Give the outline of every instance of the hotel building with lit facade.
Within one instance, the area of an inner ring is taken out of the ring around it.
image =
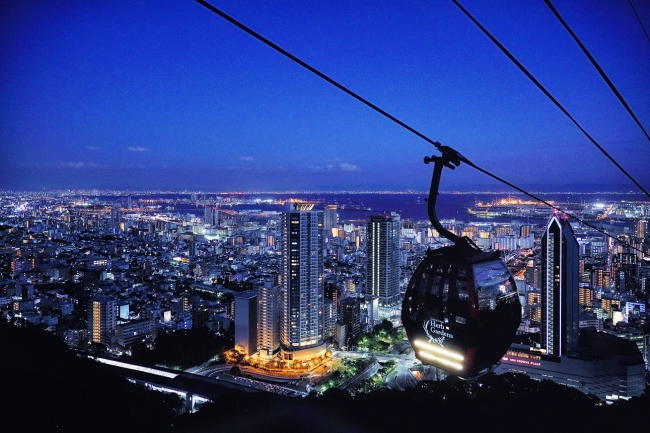
[[[541,348],[546,354],[556,356],[578,352],[579,300],[579,276],[578,271],[579,247],[572,228],[567,219],[562,219],[555,215],[550,218],[541,240],[542,268],[541,307]]]
[[[602,400],[608,401],[639,396],[645,391],[645,364],[641,353],[633,342],[589,328],[579,329],[579,293],[578,268],[579,248],[573,231],[567,219],[553,215],[549,221],[542,239],[541,331],[539,335],[519,336],[495,369],[495,373],[523,373],[536,380],[548,380],[575,388],[585,393],[592,393]]]

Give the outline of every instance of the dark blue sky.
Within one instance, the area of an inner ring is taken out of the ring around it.
[[[434,148],[282,56],[193,1],[26,1],[0,5],[1,82],[0,95],[0,189],[95,188],[227,190],[350,189],[428,189],[431,166],[422,164],[422,156],[435,153]],[[453,147],[482,167],[525,188],[577,190],[586,184],[632,190],[636,189],[450,0],[420,1],[213,1],[214,5],[435,140]],[[462,4],[533,73],[603,147],[646,188],[650,190],[650,144],[544,2],[462,0]],[[608,74],[646,129],[650,128],[650,45],[627,0],[554,0],[555,6]],[[493,181],[463,165],[443,177],[443,189],[493,187]],[[633,0],[646,29],[650,30],[650,1]]]

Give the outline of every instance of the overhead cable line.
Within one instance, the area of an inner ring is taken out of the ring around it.
[[[631,0],[628,0],[629,3],[637,19],[647,38],[650,43],[650,37],[647,32],[638,14],[635,9]]]
[[[648,140],[650,141],[650,136],[638,119],[614,85],[587,49],[560,15],[556,8],[553,5],[550,0],[544,0],[547,5],[569,33],[580,47],[585,54],[619,100],[641,129]]]
[[[195,0],[199,3],[252,36],[269,46],[328,82],[386,117],[431,144],[439,150],[444,151],[448,148],[440,143],[433,140],[390,114],[316,69],[246,26],[210,4],[203,0]],[[595,226],[594,226],[540,198],[533,194],[526,191],[478,166],[456,152],[463,162],[494,179],[505,184],[522,193],[564,214],[625,245],[630,248],[643,253],[642,251]]]
[[[253,30],[223,12],[204,0],[195,0],[199,3],[260,41],[292,60],[311,72],[343,91],[359,101],[413,133],[438,148],[438,144],[426,136],[364,98],[318,70],[269,40]]]
[[[579,129],[609,160],[623,173],[646,195],[650,198],[650,193],[638,182],[592,137],[586,131],[570,114],[550,93],[511,53],[490,33],[456,0],[451,1],[458,6],[472,22],[474,22],[495,45],[497,45],[506,56],[544,93]]]

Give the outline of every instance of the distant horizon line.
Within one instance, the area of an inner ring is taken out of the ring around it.
[[[413,190],[409,189],[397,190],[283,190],[279,191],[265,190],[196,190],[184,189],[180,190],[162,189],[130,189],[71,188],[67,189],[25,189],[21,190],[7,189],[0,189],[0,194],[11,193],[41,193],[95,195],[136,195],[163,194],[228,194],[232,195],[263,194],[281,195],[294,194],[388,194],[429,194],[429,190]],[[587,191],[571,190],[559,190],[555,191],[529,191],[530,194],[572,194],[591,195],[604,194],[627,195],[644,195],[640,192],[615,190]],[[484,194],[529,195],[518,191],[492,190],[445,190],[438,192],[442,194],[455,195]]]

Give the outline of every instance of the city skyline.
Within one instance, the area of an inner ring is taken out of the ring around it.
[[[374,217],[367,205],[348,200],[352,212],[334,205],[319,211],[313,203],[297,200],[285,205],[284,212],[221,208],[216,216],[205,210],[217,202],[233,204],[230,197],[209,199],[198,193],[179,200],[133,197],[97,201],[38,193],[1,195],[0,202],[3,224],[0,228],[0,300],[4,321],[26,327],[33,325],[54,333],[74,350],[85,351],[94,358],[105,350],[113,355],[107,358],[116,369],[127,369],[126,377],[149,384],[183,394],[187,413],[227,386],[291,396],[326,395],[332,389],[355,394],[429,386],[444,377],[423,371],[408,345],[420,346],[404,322],[405,336],[399,321],[399,306],[382,320],[382,287],[375,298],[376,262],[388,270],[394,251],[402,288],[419,286],[420,260],[448,241],[425,220],[401,219],[404,224],[387,224],[398,217]],[[471,221],[449,220],[443,224],[450,232],[464,235],[479,248],[495,250],[470,273],[454,259],[439,269],[450,283],[426,284],[452,299],[453,315],[441,322],[460,325],[440,335],[464,344],[459,331],[478,317],[489,335],[473,341],[498,342],[504,351],[514,335],[505,335],[502,320],[499,297],[507,292],[519,331],[495,373],[526,372],[530,378],[551,380],[608,401],[639,397],[644,391],[649,346],[646,332],[648,273],[646,225],[650,203],[622,201],[606,205],[584,205],[585,215],[609,226],[609,234],[595,232],[585,225],[570,226],[559,214],[544,224],[538,218],[519,220],[505,209]],[[477,315],[464,311],[470,285],[477,288],[476,303],[495,316]],[[394,248],[382,249],[382,230],[372,222],[385,223],[396,239]],[[560,353],[544,342],[564,341],[568,327],[574,335]],[[223,341],[211,352],[194,337]],[[547,291],[550,282],[558,281],[556,289],[566,288],[567,295]],[[402,194],[402,204],[418,204],[413,195]],[[168,388],[170,379],[182,375],[179,386]],[[388,201],[394,209],[408,210],[393,198]],[[561,232],[572,244],[548,237]],[[488,359],[468,352],[468,359]],[[380,203],[385,197],[368,195]],[[468,364],[482,369],[488,364]],[[321,230],[329,226],[328,237]]]
[[[69,2],[53,5],[27,1],[3,6],[1,31],[4,55],[1,63],[3,107],[0,111],[0,143],[4,156],[0,172],[0,189],[119,189],[288,190],[295,188],[314,190],[427,190],[431,168],[422,164],[422,156],[436,153],[434,148],[237,29],[196,2],[137,2],[125,4]],[[585,190],[595,184],[628,191],[636,189],[451,1],[380,5],[362,2],[347,4],[289,2],[281,5],[214,1],[214,5],[433,139],[456,149],[476,164],[520,186]],[[486,5],[470,0],[461,3],[536,76],[594,138],[647,190],[650,179],[644,164],[650,157],[648,141],[544,2]],[[555,1],[556,8],[607,73],[644,126],[650,125],[648,70],[650,66],[650,45],[629,4]],[[464,165],[443,176],[442,189],[505,187]],[[633,2],[642,24],[649,28],[650,8],[639,1]]]

